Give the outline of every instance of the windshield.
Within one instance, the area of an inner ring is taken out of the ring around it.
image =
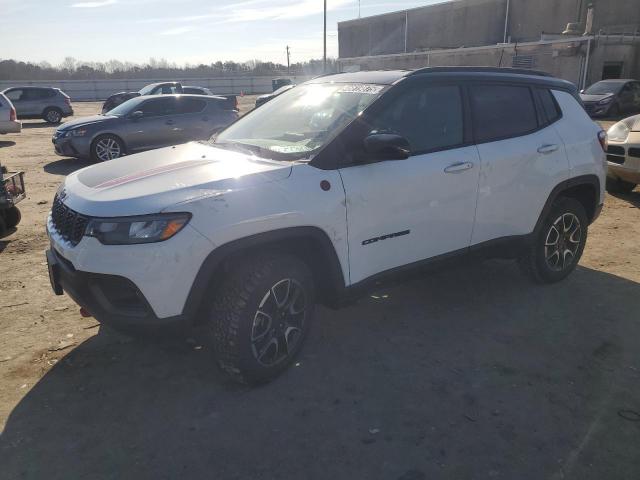
[[[609,94],[613,94],[618,93],[624,83],[620,82],[612,82],[602,81],[594,84],[584,91],[585,94],[596,95]]]
[[[152,90],[158,86],[158,84],[151,84],[144,87],[140,90],[139,91],[140,95],[149,95],[152,91]]]
[[[125,116],[134,111],[145,99],[137,98],[130,99],[121,104],[109,111],[104,114],[109,115],[116,116],[120,117]]]
[[[336,135],[380,95],[384,87],[379,85],[359,84],[334,84],[329,83],[302,85],[294,88],[271,101],[235,123],[219,135],[215,141],[216,146],[250,151],[260,156],[281,160],[294,160],[309,159]]]

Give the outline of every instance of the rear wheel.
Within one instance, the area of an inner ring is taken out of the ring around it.
[[[113,135],[102,135],[94,140],[91,146],[91,158],[95,161],[106,161],[121,157],[125,154],[125,150],[124,145],[121,139]]]
[[[624,181],[620,179],[609,177],[607,175],[606,182],[606,190],[610,193],[630,193],[637,185],[637,184],[629,182]]]
[[[43,118],[47,123],[56,124],[61,122],[62,118],[62,111],[57,108],[46,108],[43,113]]]
[[[313,279],[308,267],[296,257],[276,253],[254,256],[244,261],[220,288],[210,312],[211,321],[210,332],[218,363],[222,370],[240,383],[264,383],[274,378],[288,367],[300,350],[311,325],[315,301]]]
[[[576,267],[585,247],[588,227],[588,219],[583,205],[578,201],[572,198],[561,197],[555,202],[534,239],[533,243],[519,262],[524,272],[537,283],[554,283],[566,278]]]
[[[13,206],[5,211],[4,219],[6,224],[6,228],[14,228],[20,223],[21,219],[21,212],[17,207]]]

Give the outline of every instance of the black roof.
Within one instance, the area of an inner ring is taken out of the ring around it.
[[[365,71],[327,75],[315,78],[307,83],[368,83],[386,85],[391,85],[406,77],[433,75],[450,78],[463,76],[467,78],[475,78],[501,80],[509,79],[553,86],[557,88],[575,90],[575,85],[570,82],[556,78],[545,72],[530,70],[510,68],[486,67],[427,67],[422,69],[412,70],[397,70]]]

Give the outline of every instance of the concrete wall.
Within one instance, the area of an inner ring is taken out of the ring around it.
[[[121,91],[136,91],[148,84],[163,81],[179,81],[184,85],[200,86],[209,88],[213,93],[222,95],[229,94],[259,94],[272,92],[272,78],[282,78],[265,76],[261,77],[241,76],[243,77],[227,77],[192,79],[134,79],[112,80],[76,80],[62,81],[58,80],[46,81],[0,81],[0,91],[10,87],[31,85],[36,86],[49,86],[59,88],[67,94],[75,101],[83,101],[104,100],[111,94]],[[310,77],[289,77],[296,83],[301,83]]]
[[[449,2],[398,12],[338,23],[340,57],[344,58],[405,52],[404,34],[406,17],[407,40],[406,52],[410,52],[497,44],[504,40],[504,25],[507,0],[455,0]],[[632,32],[640,27],[640,3],[636,0],[510,0],[508,34],[514,42],[527,42],[540,40],[542,33],[561,33],[571,21],[581,23],[580,32],[584,32],[588,4],[594,4],[593,34],[603,30],[611,33]]]

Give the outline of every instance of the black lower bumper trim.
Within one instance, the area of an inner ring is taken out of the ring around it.
[[[70,262],[51,249],[47,251],[47,260],[51,269],[55,271],[55,281],[75,302],[86,310],[99,322],[128,333],[153,334],[172,332],[186,330],[191,324],[190,318],[184,315],[162,318],[157,317],[144,296],[133,282],[123,277],[112,275],[91,273],[76,270]]]

